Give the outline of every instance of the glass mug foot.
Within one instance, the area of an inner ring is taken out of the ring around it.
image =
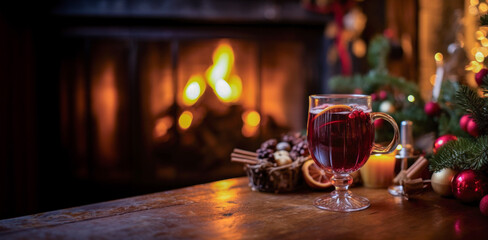
[[[350,212],[363,210],[369,207],[370,203],[368,199],[364,197],[358,196],[351,193],[351,191],[346,191],[342,194],[338,193],[338,191],[334,191],[329,194],[316,198],[313,205],[320,209],[339,212]]]
[[[393,186],[389,186],[388,191],[391,195],[396,196],[402,196],[404,192],[403,191],[403,186],[401,185],[391,185]]]

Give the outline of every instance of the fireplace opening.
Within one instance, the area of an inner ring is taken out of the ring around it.
[[[105,183],[111,186],[130,183],[136,192],[166,189],[244,175],[242,165],[230,162],[229,157],[234,147],[256,150],[263,140],[286,133],[300,131],[305,128],[307,100],[306,96],[320,87],[320,70],[321,29],[317,28],[301,30],[303,34],[285,34],[295,27],[270,28],[271,35],[262,35],[263,29],[256,26],[240,31],[229,31],[222,35],[223,28],[214,26],[201,35],[189,37],[186,29],[109,28],[97,27],[70,28],[64,31],[61,60],[60,106],[62,143],[73,164],[74,174],[79,181],[101,186]]]

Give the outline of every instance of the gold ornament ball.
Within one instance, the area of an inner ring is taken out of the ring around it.
[[[389,101],[384,101],[380,104],[379,109],[382,112],[391,113],[395,112],[395,108],[391,102]]]
[[[434,191],[438,194],[442,196],[450,196],[452,195],[451,184],[452,179],[453,179],[457,172],[449,168],[445,168],[440,171],[433,173],[432,177],[431,178],[431,184]]]

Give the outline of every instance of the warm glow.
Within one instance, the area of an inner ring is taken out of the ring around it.
[[[481,40],[485,38],[485,33],[481,30],[479,30],[475,32],[475,36],[477,40]]]
[[[488,4],[484,3],[480,3],[480,5],[478,7],[480,12],[485,13],[488,11]]]
[[[244,113],[243,113],[242,117],[243,121],[246,125],[252,126],[254,127],[259,125],[261,118],[259,113],[255,111],[248,111]]]
[[[235,102],[239,100],[241,96],[242,92],[242,81],[239,76],[232,74],[235,56],[232,47],[226,42],[222,42],[216,49],[213,54],[213,65],[208,68],[206,72],[206,76],[208,84],[212,88],[219,99],[223,102]]]
[[[478,9],[474,6],[470,6],[468,9],[469,13],[473,15],[477,15],[478,13]]]
[[[475,61],[471,61],[470,64],[472,68],[471,70],[476,73],[480,71],[483,67],[483,65]]]
[[[442,53],[438,53],[440,52],[436,53],[434,57],[436,62],[441,62],[443,60],[443,56]]]
[[[205,91],[206,85],[202,76],[198,75],[194,75],[192,76],[191,76],[186,85],[183,92],[183,103],[188,106],[195,104]]]
[[[479,0],[470,0],[470,4],[471,6],[475,6],[479,4]]]
[[[162,118],[161,118],[156,121],[153,133],[154,137],[158,138],[161,137],[165,136],[170,128],[172,127],[173,123],[173,121],[171,117],[167,116]]]
[[[400,144],[398,144],[396,148],[396,150],[400,151],[402,149],[402,145]]]
[[[482,52],[477,52],[475,55],[475,57],[476,61],[481,62],[479,63],[483,62],[485,57],[484,56]]]
[[[111,164],[117,154],[116,149],[115,135],[117,119],[117,114],[119,106],[116,79],[116,69],[113,61],[107,61],[104,63],[99,65],[96,70],[97,74],[93,77],[94,81],[91,89],[93,98],[91,107],[95,118],[97,136],[99,151],[106,163]]]
[[[436,74],[433,74],[430,78],[430,80],[429,80],[432,86],[433,85],[435,84]]]
[[[481,40],[481,42],[482,46],[487,47],[488,47],[488,39],[485,38]]]
[[[356,57],[361,58],[365,56],[367,47],[365,42],[361,39],[358,39],[354,41],[352,47],[352,51]]]
[[[231,95],[229,100],[232,102],[238,101],[241,96],[242,92],[242,81],[240,77],[236,75],[232,75],[229,81],[229,84],[231,88]]]
[[[258,131],[259,127],[257,126],[253,126],[255,127],[248,125],[244,124],[241,130],[242,135],[245,137],[252,137],[256,135]]]
[[[218,80],[223,79],[227,79],[229,76],[233,66],[234,62],[234,53],[232,47],[227,43],[221,43],[213,53],[213,66],[209,67],[206,73],[206,77],[210,86],[214,88]]]
[[[184,111],[180,116],[178,120],[178,123],[181,129],[182,128],[184,130],[188,129],[191,125],[193,119],[193,115],[192,113],[188,111]]]
[[[215,85],[214,90],[218,98],[224,102],[229,102],[232,94],[232,89],[228,83],[224,80],[222,79],[218,79],[220,80],[217,80]]]
[[[415,101],[415,97],[413,95],[409,95],[407,98],[408,101],[410,102],[414,102]]]

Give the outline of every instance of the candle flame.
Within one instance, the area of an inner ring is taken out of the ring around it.
[[[442,53],[438,53],[440,52],[436,53],[434,57],[436,62],[439,62],[443,61],[443,57]]]

